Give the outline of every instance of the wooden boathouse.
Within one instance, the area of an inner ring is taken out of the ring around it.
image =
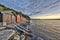
[[[16,19],[12,12],[13,11],[0,11],[0,26],[4,26],[9,24],[16,23]]]

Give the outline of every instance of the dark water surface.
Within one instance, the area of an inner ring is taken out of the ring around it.
[[[35,35],[36,34],[38,36],[39,36],[45,40],[60,40],[60,20],[31,20],[31,29]]]

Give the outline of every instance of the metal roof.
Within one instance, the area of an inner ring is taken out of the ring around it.
[[[4,13],[8,14],[12,14],[13,11],[7,10],[0,10],[0,12],[4,14]]]

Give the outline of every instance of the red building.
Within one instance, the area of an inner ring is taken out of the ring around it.
[[[19,15],[17,15],[17,23],[20,23],[21,21],[21,16]]]
[[[22,16],[18,14],[17,17],[17,23],[19,23],[23,21],[27,21],[25,20],[27,19]]]
[[[25,19],[22,15],[21,20],[22,21],[26,21],[26,17]]]

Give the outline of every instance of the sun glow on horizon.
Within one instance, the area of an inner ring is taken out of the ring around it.
[[[42,16],[32,17],[32,19],[60,19],[60,14],[54,14],[54,15]]]

